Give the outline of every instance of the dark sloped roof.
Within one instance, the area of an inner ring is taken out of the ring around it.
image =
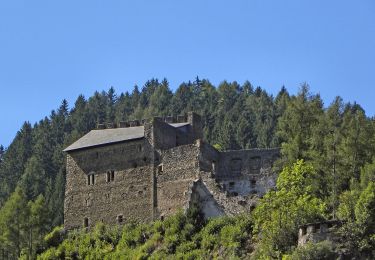
[[[120,128],[106,129],[96,130],[92,130],[88,133],[66,148],[63,151],[67,152],[80,149],[93,147],[108,144],[121,142],[129,140],[138,139],[144,137],[144,126],[137,126],[135,127]],[[190,123],[173,123],[169,125],[177,128],[185,126]]]
[[[120,142],[128,140],[143,138],[144,136],[144,126],[136,126],[138,127],[118,128],[111,129],[93,130],[91,131],[65,149],[63,150],[66,152],[79,149],[102,145],[107,144]]]

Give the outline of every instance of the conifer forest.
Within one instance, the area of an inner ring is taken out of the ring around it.
[[[336,259],[340,255],[347,259],[375,259],[375,118],[367,115],[360,104],[346,102],[339,96],[326,105],[319,94],[311,93],[307,83],[301,84],[298,94],[290,94],[284,86],[275,96],[249,82],[242,83],[224,81],[217,86],[199,77],[172,88],[167,80],[150,79],[141,87],[135,86],[131,92],[122,92],[112,87],[106,91],[96,92],[90,97],[79,95],[73,105],[64,100],[45,117],[35,124],[26,121],[8,147],[0,146],[0,259],[272,259]],[[100,223],[91,230],[78,230],[65,232],[63,228],[63,212],[66,168],[63,149],[96,127],[98,123],[115,122],[182,114],[191,111],[198,112],[202,117],[205,140],[220,150],[281,147],[281,156],[274,166],[278,173],[277,186],[261,198],[253,212],[233,217],[223,217],[204,220],[198,209],[192,209],[185,214],[181,212],[162,221],[158,220],[151,223],[128,223],[122,226],[106,226]],[[338,242],[334,244],[328,241],[297,247],[298,227],[303,224],[332,219],[338,220],[341,224],[337,231]]]

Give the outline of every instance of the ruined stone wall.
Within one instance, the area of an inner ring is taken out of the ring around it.
[[[203,127],[202,123],[201,116],[193,112],[189,112],[187,118],[187,119],[191,126],[191,133],[193,140],[202,139],[203,137]]]
[[[302,246],[309,242],[313,243],[317,243],[326,240],[334,242],[337,242],[338,237],[336,233],[339,225],[339,221],[326,221],[328,222],[315,223],[309,224],[302,226],[299,228],[298,239],[298,246]]]
[[[202,213],[205,218],[206,219],[226,215],[224,208],[217,199],[217,197],[215,197],[213,192],[208,189],[207,183],[204,183],[202,179],[194,181],[191,189],[190,196],[189,207],[198,207]]]
[[[192,133],[192,130],[191,125],[187,125],[179,128],[176,128],[176,146],[190,144],[194,142],[194,139],[191,133]]]
[[[113,224],[118,223],[119,218],[122,214],[122,221],[125,222],[133,219],[137,219],[143,221],[148,221],[152,219],[152,179],[153,163],[151,159],[152,148],[145,139],[141,139],[122,143],[87,149],[74,151],[70,152],[67,156],[67,171],[66,186],[64,208],[64,224],[66,229],[70,229],[83,226],[84,220],[87,217],[89,226],[93,226],[97,222],[102,221],[107,224]],[[107,172],[113,172],[113,179],[107,179]],[[92,176],[94,176],[94,184],[92,181]],[[88,185],[88,179],[90,179],[90,185]]]
[[[153,144],[155,149],[161,149],[163,150],[171,148],[176,146],[176,129],[172,126],[164,122],[157,120],[153,120]]]
[[[162,152],[161,157],[161,164],[156,169],[157,200],[157,207],[159,216],[167,216],[172,214],[179,210],[188,206],[189,196],[188,192],[198,175],[198,160],[199,148],[196,146],[191,144],[176,147]]]
[[[218,170],[218,168],[220,157],[220,152],[218,151],[213,147],[209,144],[201,140],[198,140],[197,143],[200,149],[199,160],[199,167],[201,171],[210,172],[212,173],[212,176],[214,176]]]
[[[240,195],[257,194],[261,196],[270,188],[275,186],[277,176],[272,171],[272,166],[274,162],[279,156],[279,149],[252,149],[250,150],[226,151],[220,153],[218,169],[215,176],[217,180],[225,190],[235,195]]]
[[[169,121],[164,122],[162,118],[156,117],[151,120],[144,121],[145,137],[149,139],[151,144],[152,144],[156,150],[166,150],[178,146],[182,145],[191,144],[197,139],[202,138],[202,133],[200,117],[196,114],[192,113],[188,115],[188,124],[184,126],[177,128],[172,126],[167,123]]]

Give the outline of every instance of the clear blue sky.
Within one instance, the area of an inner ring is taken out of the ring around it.
[[[283,84],[294,95],[302,82],[309,82],[312,92],[319,92],[327,105],[338,95],[351,102],[356,101],[362,105],[369,116],[375,116],[375,0],[369,0],[282,0],[239,0],[235,1],[201,0],[178,1],[174,0],[123,1],[77,1],[1,0],[0,8],[0,144],[8,146],[24,121],[35,122],[47,115],[65,98],[72,104],[80,93],[88,97],[96,90],[106,90],[113,85],[117,92],[131,90],[134,84],[143,85],[145,81],[153,77],[161,78],[167,77],[173,90],[183,81],[192,80],[197,76],[208,79],[216,85],[223,80],[243,82],[248,79],[253,85],[264,88],[275,95]]]

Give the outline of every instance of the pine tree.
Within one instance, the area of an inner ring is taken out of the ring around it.
[[[27,163],[25,169],[25,171],[21,179],[20,183],[20,187],[23,191],[25,195],[28,200],[34,200],[37,196],[45,191],[46,180],[47,178],[46,173],[41,162],[40,162],[36,156],[32,156]]]
[[[342,142],[339,143],[337,149],[337,154],[341,159],[338,165],[338,170],[340,174],[339,181],[340,179],[339,189],[348,189],[349,180],[352,178],[359,180],[360,174],[360,170],[366,163],[370,163],[373,157],[373,147],[370,141],[374,134],[374,130],[371,126],[370,122],[368,121],[362,108],[356,104],[352,105],[348,104],[344,109],[342,127],[341,131],[343,136]]]
[[[3,145],[0,145],[0,165],[3,160],[3,156],[5,152],[5,149]]]
[[[146,118],[150,118],[154,116],[167,116],[169,112],[169,108],[171,101],[173,95],[171,90],[169,88],[169,84],[167,80],[163,79],[162,83],[157,87],[150,97],[149,105],[146,111],[145,116]]]
[[[322,101],[319,95],[311,95],[309,92],[309,88],[307,84],[302,86],[300,91],[296,97],[292,97],[284,113],[280,118],[278,122],[277,133],[278,137],[281,142],[283,159],[285,163],[290,163],[298,159],[304,159],[308,160],[311,159],[309,154],[311,146],[312,146],[311,141],[312,130],[319,121],[319,119],[323,112],[323,106]]]
[[[22,175],[27,161],[31,156],[33,147],[32,128],[30,122],[25,122],[20,130],[11,144],[8,148],[6,153],[3,154],[3,161],[0,168],[0,208],[4,202],[7,198],[14,190],[16,186],[18,181]]]
[[[17,187],[1,209],[0,212],[0,241],[2,241],[3,248],[13,253],[17,256],[19,256],[22,248],[26,247],[27,243],[28,225],[28,219],[29,213],[27,205],[27,201],[25,196],[21,189]]]
[[[111,86],[107,93],[107,98],[108,100],[106,110],[106,121],[112,123],[113,123],[115,119],[115,104],[117,100],[117,96],[116,96],[114,87]]]
[[[37,246],[41,244],[43,240],[44,235],[49,231],[49,226],[47,225],[48,221],[48,217],[49,213],[47,209],[45,200],[43,195],[39,195],[34,201],[29,201],[27,205],[29,213],[28,220],[28,257],[35,258],[35,254],[37,249]]]

